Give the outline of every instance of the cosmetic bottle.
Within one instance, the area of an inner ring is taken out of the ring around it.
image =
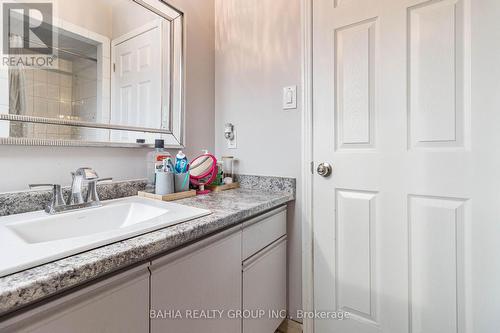
[[[172,159],[172,156],[165,150],[164,145],[164,140],[159,139],[155,141],[155,146],[154,150],[148,153],[147,160],[147,180],[149,186],[155,185],[156,171],[163,168],[163,161],[167,159]]]
[[[222,161],[217,161],[217,176],[215,180],[212,184],[215,185],[224,185],[224,180],[223,182],[224,176],[223,169],[223,165]]]

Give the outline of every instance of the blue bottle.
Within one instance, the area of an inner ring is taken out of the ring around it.
[[[176,155],[175,170],[177,174],[182,174],[187,172],[188,166],[188,160],[185,154],[182,151],[178,151],[180,152]]]

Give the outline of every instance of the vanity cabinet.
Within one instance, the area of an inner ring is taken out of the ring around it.
[[[158,258],[148,263],[128,270],[36,306],[29,310],[24,310],[9,319],[0,320],[0,332],[73,333],[101,332],[114,333],[128,332],[175,333],[211,332],[252,333],[274,333],[284,318],[286,307],[287,276],[286,249],[286,207],[283,206],[238,225]]]
[[[216,333],[225,332],[241,332],[241,320],[237,318],[230,318],[232,310],[241,309],[241,226],[221,233],[182,249],[153,262],[151,266],[151,312],[154,316],[151,320],[151,333],[158,333],[173,332],[177,333],[210,332]]]
[[[39,333],[50,333],[127,332],[149,332],[149,319],[147,315],[149,308],[149,272],[146,265],[142,265],[102,281],[96,283],[31,310],[17,316],[0,324],[0,332],[5,333],[18,333],[22,332]]]

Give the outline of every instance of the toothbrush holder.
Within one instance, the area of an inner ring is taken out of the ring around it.
[[[181,192],[189,191],[190,178],[190,174],[191,173],[187,172],[186,173],[182,173],[176,174],[174,176],[174,183],[175,191],[176,193]]]
[[[157,172],[156,175],[156,180],[155,193],[158,195],[165,195],[174,193],[174,174],[170,172]]]

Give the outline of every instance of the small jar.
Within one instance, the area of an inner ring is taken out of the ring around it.
[[[234,179],[234,169],[233,171],[234,165],[234,157],[232,156],[224,156],[222,157],[223,165],[223,180],[225,184],[229,184],[233,183]]]

